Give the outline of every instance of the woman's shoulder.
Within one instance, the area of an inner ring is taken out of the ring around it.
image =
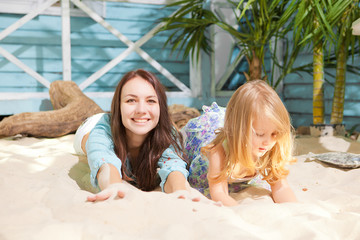
[[[98,122],[98,124],[106,125],[110,125],[110,113],[104,113],[101,117]]]
[[[110,114],[108,113],[104,113],[98,120],[93,130],[98,129],[102,129],[106,131],[107,132],[111,132],[110,121]]]

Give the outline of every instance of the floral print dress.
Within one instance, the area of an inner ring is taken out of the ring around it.
[[[207,177],[209,163],[206,157],[201,153],[200,149],[213,141],[216,136],[216,131],[224,126],[224,123],[226,108],[218,106],[214,101],[210,107],[206,106],[203,106],[203,114],[196,118],[191,119],[181,130],[184,137],[185,152],[191,162],[189,170],[189,182],[192,187],[198,190],[206,196],[210,197],[209,187]],[[261,180],[261,175],[257,175],[255,178],[242,182],[238,182],[229,184],[229,192],[238,192],[251,185],[263,187],[269,190],[269,186],[265,181]]]

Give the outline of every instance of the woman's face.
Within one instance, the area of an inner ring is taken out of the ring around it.
[[[121,99],[120,108],[121,112],[122,122],[126,129],[127,138],[130,140],[143,141],[151,130],[155,128],[158,123],[160,115],[160,108],[157,95],[155,90],[149,82],[138,76],[137,76],[127,82],[123,87],[121,91]]]
[[[261,157],[267,152],[271,150],[275,144],[277,140],[278,131],[277,130],[275,126],[271,121],[270,119],[264,116],[265,117],[260,117],[256,118],[253,122],[252,149],[252,153],[255,158]]]

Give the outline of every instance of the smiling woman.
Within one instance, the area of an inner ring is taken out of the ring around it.
[[[113,197],[124,198],[128,193],[129,189],[123,182],[124,180],[128,182],[142,190],[149,191],[153,190],[160,185],[163,191],[167,193],[175,193],[182,197],[188,196],[193,199],[199,200],[200,193],[190,188],[187,182],[188,172],[186,167],[187,163],[183,156],[182,139],[180,134],[173,125],[168,111],[167,100],[164,87],[153,73],[141,69],[127,73],[120,81],[113,96],[110,114],[98,114],[90,118],[81,125],[75,134],[74,147],[78,154],[86,154],[91,171],[90,178],[92,184],[102,192],[88,197],[88,201],[101,201]]]

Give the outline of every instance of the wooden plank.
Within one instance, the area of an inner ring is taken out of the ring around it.
[[[308,113],[308,114],[312,113],[312,100],[310,99],[303,99],[299,100],[286,100],[285,104],[287,108],[290,113]],[[360,116],[360,106],[359,102],[356,102],[348,100],[350,101],[345,101],[344,106],[344,115],[351,116]],[[325,105],[325,114],[330,115],[331,111],[331,101],[326,101],[324,105]]]
[[[72,80],[71,75],[72,70],[71,67],[71,50],[70,29],[70,0],[61,0],[61,7],[62,13],[61,17],[62,21],[62,35],[61,33],[62,39],[62,62],[63,70],[62,68],[63,76],[63,80],[68,81]]]
[[[0,47],[0,54],[2,55],[11,62],[31,76],[41,83],[45,86],[49,88],[50,88],[50,84],[48,80],[47,80],[31,68],[29,67],[17,58],[10,53],[8,52],[4,49]]]
[[[18,113],[27,112],[34,112],[52,110],[53,108],[49,99],[27,99],[25,100],[6,100],[4,101],[0,100],[0,111],[1,115],[10,115]]]
[[[305,84],[299,85],[301,84],[297,85],[294,84],[290,86],[287,85],[284,89],[284,95],[285,99],[292,98],[303,99],[312,99],[313,88],[312,84],[304,85]],[[360,94],[359,96],[360,88],[360,83],[348,83],[345,90],[345,100],[359,101],[360,104]],[[325,84],[325,90],[324,95],[325,99],[331,100],[333,96],[334,88],[335,87],[328,85],[330,84]]]
[[[24,73],[4,73],[0,72],[0,92],[13,92],[20,91],[18,92],[35,91],[43,91],[47,92],[49,90],[47,88],[39,83],[29,75]],[[116,86],[121,78],[126,72],[126,68],[123,72],[113,73],[107,73],[101,78],[89,87],[88,91],[114,91]],[[80,72],[78,73],[73,73],[74,81],[78,85],[82,83],[90,74]],[[157,72],[154,72],[159,79],[166,88],[175,88],[174,84]],[[42,75],[51,81],[62,79],[61,74],[46,73],[42,73]],[[178,73],[174,75],[188,86],[189,84],[189,78],[188,74],[184,73]],[[113,90],[108,90],[110,88]]]
[[[61,59],[45,59],[41,60],[34,58],[36,59],[24,59],[23,63],[37,72],[61,72],[61,68],[58,67],[62,65]],[[72,61],[73,66],[72,72],[80,72],[93,73],[99,69],[108,62],[104,60],[95,60],[91,61],[84,59],[76,59]],[[109,71],[114,72],[123,71],[123,69],[149,68],[149,64],[145,62],[135,61],[128,61],[121,63],[121,65],[113,66],[115,67]],[[169,62],[165,60],[159,62],[166,68],[173,72],[178,72],[185,71],[189,68],[181,62]],[[16,72],[20,71],[19,68],[12,64],[4,64],[1,69],[1,71],[6,72]],[[45,64],[38,66],[42,61],[47,64]]]
[[[58,0],[48,0],[48,1],[44,3],[38,8],[30,12],[11,25],[6,27],[6,29],[2,30],[0,33],[0,40],[1,40],[12,33],[13,32],[17,29],[21,27],[26,23],[35,17],[40,13],[55,3]]]
[[[59,47],[59,44],[61,44],[61,37],[57,38],[49,35],[44,37],[40,31],[38,35],[34,31],[31,37],[24,34],[19,34],[15,37],[9,37],[0,42],[0,46],[4,47],[19,44],[26,46],[30,45],[30,46],[53,47]],[[127,45],[115,39],[109,35],[96,35],[96,39],[90,34],[85,34],[84,33],[82,37],[81,34],[73,33],[72,36],[72,47],[80,46],[85,47],[97,47],[101,48],[104,47],[123,48]],[[170,46],[164,47],[164,37],[155,36],[155,38],[150,40],[143,45],[141,49],[155,49],[170,52]],[[179,56],[177,60],[182,60],[182,52],[178,53],[178,50],[172,54],[174,57]],[[140,36],[132,36],[132,38],[128,38],[132,41],[138,40]]]
[[[137,4],[141,3],[145,5],[145,4],[150,6],[153,5],[161,5],[168,4],[176,2],[176,0],[104,0],[109,3],[112,2],[122,3],[122,2],[130,4],[134,4],[139,5]]]
[[[134,21],[134,19],[144,20],[148,20],[154,22],[158,21],[159,18],[169,16],[172,12],[176,10],[176,8],[162,8],[165,6],[161,5],[141,4],[135,4],[117,3],[115,4],[107,3],[107,7],[106,16],[107,19],[125,19],[129,20]]]
[[[296,128],[300,126],[310,126],[308,125],[312,124],[312,114],[299,114],[291,113],[292,125]]]
[[[61,47],[57,45],[55,46],[47,46],[42,44],[34,46],[30,45],[14,44],[10,45],[6,44],[0,44],[0,47],[2,47],[13,54],[15,56],[20,59],[29,59],[33,58],[50,59],[61,59]],[[81,59],[106,60],[110,60],[117,56],[127,48],[123,47],[102,47],[102,48],[91,46],[72,46],[71,51],[74,59]],[[182,62],[184,65],[189,64],[189,60],[182,61],[182,58],[179,58],[176,54],[172,54],[170,49],[153,48],[141,47],[145,50],[155,59],[158,61],[162,61],[162,60]],[[142,58],[137,54],[132,54],[125,59],[132,61],[142,61]],[[4,59],[0,57],[0,62]]]
[[[157,25],[154,22],[134,20],[107,20],[107,22],[119,31],[126,35],[132,34],[143,35]],[[54,32],[61,32],[61,18],[54,16],[40,16],[35,20],[29,21],[28,23],[21,27],[21,30],[29,31],[34,30],[42,30]],[[71,17],[71,32],[91,33],[96,34],[104,33],[108,33],[106,29],[95,23],[94,20],[87,18],[77,18]],[[8,17],[1,15],[0,28],[5,28],[13,22],[14,17]],[[165,32],[161,34],[169,35],[169,33]]]
[[[18,72],[9,72],[5,73],[1,71],[0,72],[0,91],[3,91],[3,89],[7,89],[12,87],[15,88],[23,88],[27,89],[32,88],[39,88],[44,89],[48,92],[48,88],[41,84],[32,77],[29,75],[25,73],[20,71]],[[61,73],[49,73],[39,72],[39,73],[51,82],[55,80],[59,80],[63,78]]]
[[[310,126],[308,125],[312,124],[312,114],[297,114],[293,113],[292,115],[291,113],[292,123],[295,128],[296,128],[300,126]],[[355,116],[344,116],[343,120],[343,124],[345,124],[345,129],[350,129],[354,126],[360,123],[360,118]],[[330,116],[326,116],[327,123],[328,121],[329,123]],[[358,131],[360,131],[360,126],[359,126],[355,129]]]

